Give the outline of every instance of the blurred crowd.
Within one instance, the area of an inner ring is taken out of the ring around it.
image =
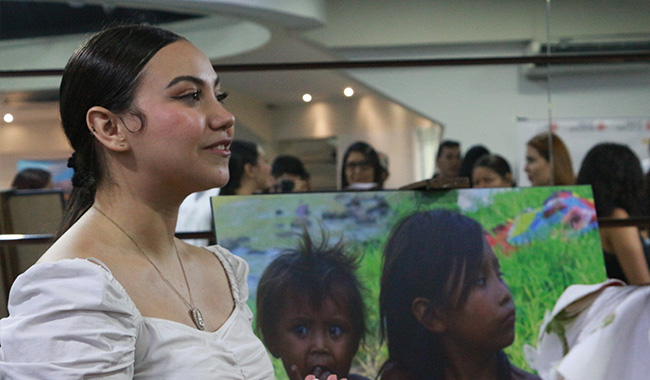
[[[591,148],[575,172],[570,153],[564,142],[555,134],[541,133],[527,141],[524,170],[532,186],[591,185],[598,218],[626,219],[647,215],[650,210],[650,183],[638,157],[628,146],[615,143],[600,143]],[[280,155],[271,161],[258,143],[236,139],[230,147],[231,155],[229,163],[230,179],[225,186],[193,194],[186,198],[180,209],[177,227],[178,232],[204,231],[211,228],[211,214],[205,205],[212,195],[245,195],[271,193],[312,192],[311,176],[302,158],[290,155]],[[463,153],[459,141],[445,140],[438,145],[433,180],[466,179],[472,188],[506,188],[516,186],[515,176],[508,161],[501,155],[482,145],[472,146]],[[603,228],[599,229],[609,278],[617,278],[632,284],[650,283],[650,271],[647,264],[650,260],[650,230],[633,226]],[[356,141],[346,149],[341,161],[339,189],[345,191],[382,190],[390,174],[388,156],[364,141]],[[45,170],[29,168],[17,173],[11,187],[16,190],[52,188],[52,175]],[[209,242],[196,240],[195,244],[205,244]]]

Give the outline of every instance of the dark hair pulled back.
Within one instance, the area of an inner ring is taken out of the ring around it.
[[[106,179],[105,167],[99,145],[88,128],[86,121],[87,111],[94,106],[101,106],[117,114],[129,111],[140,119],[144,128],[145,117],[133,107],[135,93],[142,79],[143,68],[160,49],[183,38],[171,32],[151,26],[141,25],[122,25],[109,28],[96,34],[75,51],[65,67],[60,88],[60,113],[63,129],[71,145],[75,152],[67,164],[74,169],[73,188],[57,238],[82,216],[93,204],[97,186]]]

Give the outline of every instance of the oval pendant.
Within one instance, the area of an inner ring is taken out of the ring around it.
[[[197,328],[198,329],[202,331],[205,329],[205,323],[202,314],[198,308],[196,307],[195,307],[190,310],[190,314],[192,319],[194,323]]]

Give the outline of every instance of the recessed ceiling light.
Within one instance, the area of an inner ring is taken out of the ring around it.
[[[3,120],[7,123],[9,123],[13,122],[14,118],[12,114],[8,113],[3,116]]]
[[[302,96],[302,100],[305,102],[310,102],[312,100],[312,96],[309,94],[307,93]]]
[[[350,97],[354,95],[354,90],[350,87],[346,87],[343,92],[346,97]]]

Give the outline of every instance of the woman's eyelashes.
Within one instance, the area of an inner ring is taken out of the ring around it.
[[[202,100],[203,94],[202,90],[196,90],[189,93],[174,97],[176,99],[184,101],[189,103],[193,103],[198,102]],[[221,92],[219,93],[215,93],[215,97],[218,102],[223,103],[226,98],[227,98],[228,94],[227,92]]]
[[[202,92],[201,90],[196,90],[191,92],[190,92],[173,97],[173,98],[190,103],[198,102],[201,98]]]
[[[224,103],[224,100],[228,97],[229,93],[227,92],[216,93],[216,98],[219,102]]]

